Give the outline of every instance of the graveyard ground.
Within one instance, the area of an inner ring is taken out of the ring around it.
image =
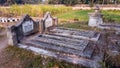
[[[78,68],[83,68],[83,67],[76,65],[75,65],[54,59],[49,57],[45,57],[37,55],[35,55],[30,51],[29,51],[15,47],[11,46],[8,46],[7,43],[6,32],[4,28],[2,27],[0,27],[0,56],[1,54],[0,59],[0,64],[1,68],[7,68],[9,65],[9,68],[30,68],[30,67],[34,68],[38,67],[42,68],[40,67],[51,68],[76,68],[80,67]],[[102,31],[100,29],[88,27],[87,25],[88,19],[88,13],[94,11],[92,10],[77,10],[71,11],[71,10],[68,12],[58,13],[55,15],[53,15],[58,17],[60,21],[59,26],[71,28],[81,29],[90,30],[101,31],[102,34]],[[101,12],[104,14],[104,21],[109,23],[111,22],[112,23],[119,23],[120,21],[120,11],[118,10],[105,10]],[[106,59],[103,61],[105,61],[109,62],[108,66],[110,65],[114,65],[119,66],[120,64],[120,59],[119,57],[120,55],[117,55],[116,57],[105,55]],[[108,32],[107,34],[111,39],[111,40],[115,38],[111,35],[110,36]],[[104,62],[100,62],[103,67],[105,67],[105,63]],[[4,24],[2,25],[6,26],[9,24],[5,25]],[[116,38],[120,39],[118,37],[114,37]],[[51,12],[53,12],[54,13],[52,9]],[[29,6],[28,4],[27,8]],[[49,10],[50,9],[46,10],[49,11]],[[17,9],[13,10],[14,11]],[[109,63],[112,62],[114,63]],[[111,44],[110,42],[109,44]],[[118,49],[119,51],[119,48]],[[109,59],[111,60],[108,60]]]
[[[30,51],[29,51],[15,47],[11,46],[9,46],[5,43],[7,43],[6,39],[7,40],[5,35],[6,33],[6,32],[2,27],[0,42],[0,52],[1,50],[0,55],[1,53],[0,60],[0,66],[3,68],[5,68],[9,66],[9,68],[17,67],[18,68],[30,68],[30,67],[34,68],[39,67],[54,68],[79,68],[77,67],[81,68],[85,68],[83,67],[78,65],[74,65],[70,63],[67,63],[63,61],[59,61],[59,60],[48,57],[41,56],[39,55],[35,55]],[[105,40],[104,37],[107,35],[107,37],[111,38],[113,40],[114,38],[118,39],[117,38],[119,39],[119,35],[118,37],[114,37],[111,33],[113,31],[103,31],[96,28],[91,28],[86,25],[88,23],[84,23],[84,24],[80,22],[76,22],[72,23],[65,23],[59,26],[61,26],[70,28],[83,29],[90,30],[94,30],[99,31],[104,34],[105,33],[106,35],[105,34],[103,38],[100,39]],[[108,64],[109,62],[108,66],[111,65],[118,65],[118,67],[120,63],[119,59],[120,61],[119,57],[120,55],[114,56],[116,57],[106,55],[105,57],[105,61],[108,62]],[[100,63],[104,68],[106,64],[104,62],[100,62]],[[113,63],[109,63],[110,62],[114,62]],[[8,48],[5,48],[6,46]],[[3,50],[4,47],[5,49]]]

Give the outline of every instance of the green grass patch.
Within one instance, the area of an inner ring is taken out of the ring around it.
[[[71,20],[78,19],[80,21],[82,21],[87,22],[89,18],[88,15],[88,13],[94,11],[92,10],[77,10],[75,11],[70,11],[66,13],[62,14],[58,14],[58,16],[57,14],[58,18],[67,20]]]
[[[93,10],[75,10],[77,11],[72,11],[62,14],[57,15],[58,17],[59,18],[65,20],[70,20],[79,19],[80,23],[82,21],[83,22],[87,22],[89,19],[88,13],[93,12],[95,11]],[[103,10],[100,12],[102,12],[104,20],[104,22],[108,23],[113,22],[111,23],[115,22],[119,23],[120,21],[120,10]]]
[[[120,10],[105,10],[103,11],[102,11],[105,23],[106,22],[107,23],[111,23],[115,22],[120,23]]]

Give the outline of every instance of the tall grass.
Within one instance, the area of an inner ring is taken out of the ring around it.
[[[47,11],[51,12],[52,15],[61,14],[72,10],[72,8],[71,7],[61,6],[47,5],[31,5],[27,4],[25,5],[14,5],[10,6],[10,8],[9,9],[1,8],[0,10],[2,13],[7,12],[9,15],[9,13],[14,14],[17,16],[22,16],[20,15],[28,14],[32,16],[41,16],[47,12]]]

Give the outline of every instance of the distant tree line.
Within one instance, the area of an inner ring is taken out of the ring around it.
[[[120,4],[120,0],[49,0],[49,3],[52,4],[64,4],[69,5],[82,4],[92,4],[90,5],[95,4],[103,4],[101,5],[108,4],[116,4],[114,5]]]
[[[120,4],[120,0],[0,0],[0,4],[2,5],[6,5],[17,4],[36,4],[43,3],[43,1],[50,4],[62,4],[69,5],[82,4],[91,4],[89,5],[98,4],[103,4],[101,5],[108,4],[116,4],[114,5]]]
[[[6,5],[19,4],[37,4],[42,2],[42,0],[0,0],[0,5]]]

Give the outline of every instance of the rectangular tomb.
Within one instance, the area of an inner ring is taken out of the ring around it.
[[[77,55],[78,57],[82,57],[80,56],[84,57],[91,58],[91,57],[93,53],[94,49],[92,48],[89,49],[89,55],[87,51],[85,51],[89,48],[87,47],[94,47],[94,45],[89,45],[91,44],[88,40],[78,39],[73,38],[65,37],[59,35],[49,34],[51,35],[47,34],[42,34],[38,36],[36,36],[33,38],[26,41],[22,41],[27,45],[31,46],[35,46],[42,49],[47,49],[52,51],[61,52],[59,53],[63,52],[62,53]]]

